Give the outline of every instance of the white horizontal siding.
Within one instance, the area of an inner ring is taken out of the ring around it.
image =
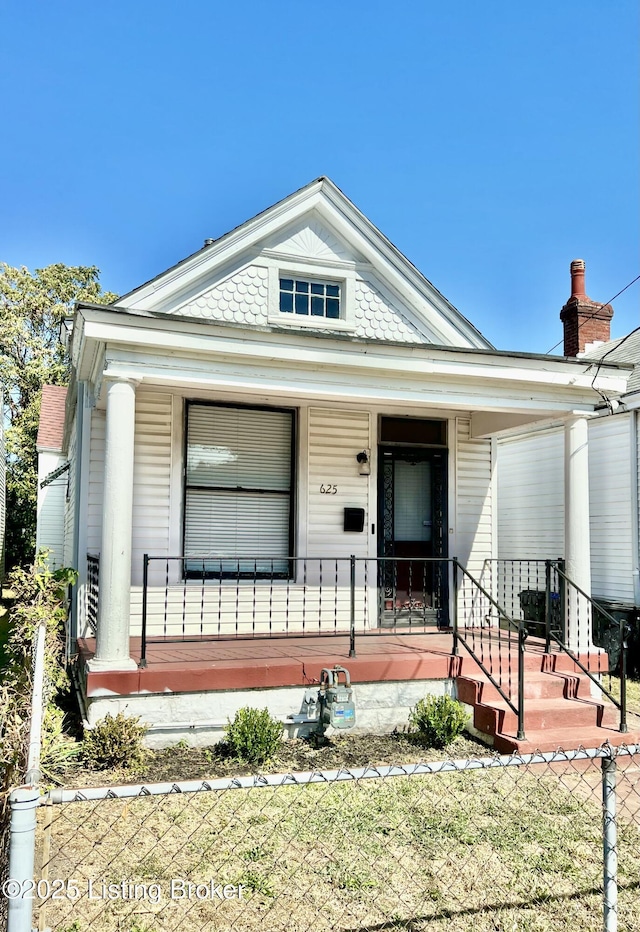
[[[142,554],[163,555],[169,552],[170,481],[171,473],[171,424],[172,400],[169,394],[138,390],[136,400],[133,493],[132,557],[132,582],[142,582]],[[93,410],[91,421],[91,438],[89,460],[89,476],[87,530],[87,548],[89,553],[99,553],[101,548],[106,418],[103,411]]]
[[[371,447],[369,413],[328,409],[310,408],[308,418],[308,519],[307,552],[308,556],[328,556],[343,557],[352,554],[361,557],[368,556],[369,540],[368,529],[373,519],[370,514],[369,477],[360,475],[356,458],[358,452]],[[343,527],[344,507],[359,507],[365,510],[364,532],[344,532]],[[335,494],[323,494],[320,487],[336,488]]]
[[[554,559],[564,554],[564,430],[559,428],[499,442],[498,497],[498,549],[500,558]],[[623,601],[633,601],[633,534],[631,508],[631,455],[629,414],[589,421],[589,484],[592,594],[597,597]]]
[[[170,394],[141,390],[136,393],[135,439],[133,493],[132,568],[132,583],[141,584],[144,552],[154,555],[168,555],[170,548],[170,493],[172,458],[172,398]]]
[[[101,544],[104,475],[105,438],[105,412],[94,409],[91,414],[89,465],[87,529],[87,549],[89,553],[96,554],[100,552]]]
[[[66,471],[43,488],[39,485],[43,480],[66,461],[66,457],[52,452],[38,454],[38,483],[36,549],[38,551],[45,549],[49,551],[47,562],[51,569],[56,569],[64,565],[65,513],[67,484],[69,478]]]
[[[592,593],[597,597],[627,602],[634,602],[633,571],[633,541],[631,503],[631,449],[630,414],[625,414],[592,421],[589,426],[589,471]]]
[[[76,498],[75,494],[77,471],[76,416],[71,426],[70,441],[68,455],[70,463],[68,474],[68,485],[65,491],[64,528],[63,558],[64,566],[73,567],[73,558],[75,535],[75,504]]]
[[[309,567],[309,578],[302,584],[302,569],[296,582],[274,581],[271,586],[268,581],[242,582],[208,580],[204,584],[193,581],[174,586],[149,588],[147,599],[147,628],[149,636],[183,636],[251,634],[318,634],[349,631],[351,607],[348,560],[343,563],[336,577],[330,572],[323,576],[322,585],[317,584],[318,568]],[[355,592],[356,621],[359,630],[366,630],[376,610],[375,595],[368,586],[357,585]],[[134,585],[131,594],[131,635],[136,636],[141,632],[142,588]]]
[[[483,571],[484,561],[492,557],[492,477],[491,444],[489,440],[470,440],[470,418],[458,417],[456,421],[456,503],[457,553],[451,556],[457,556],[470,573],[478,578]]]
[[[554,559],[564,555],[564,442],[562,429],[556,429],[498,442],[497,500],[498,557],[502,559]]]

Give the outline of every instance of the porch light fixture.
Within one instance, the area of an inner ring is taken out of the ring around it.
[[[356,455],[356,459],[359,466],[359,475],[370,475],[370,458],[369,451],[363,450]]]

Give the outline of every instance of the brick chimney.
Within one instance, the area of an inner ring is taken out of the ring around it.
[[[564,326],[564,356],[575,357],[584,352],[587,344],[606,342],[610,340],[610,324],[614,308],[609,304],[603,305],[590,299],[585,293],[585,260],[578,259],[571,262],[570,270],[571,276],[571,295],[559,314]]]

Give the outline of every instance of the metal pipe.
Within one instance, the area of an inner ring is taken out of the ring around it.
[[[453,637],[452,656],[458,656],[459,652],[458,635],[458,567],[459,565],[457,557],[454,557],[452,566],[453,574]]]
[[[356,574],[356,557],[352,554],[350,557],[350,640],[349,657],[356,657],[355,642],[355,596]]]
[[[627,723],[627,688],[627,659],[628,627],[621,612],[620,625],[620,645],[621,649],[620,656],[620,732],[625,734],[628,730]]]
[[[603,757],[602,762],[603,835],[603,888],[604,928],[605,932],[617,932],[618,927],[617,914],[618,894],[617,876],[618,868],[616,806],[616,759],[609,757]]]
[[[520,619],[518,634],[518,729],[517,736],[518,740],[525,740],[524,717],[524,667],[526,631],[524,621]]]
[[[40,799],[40,790],[34,786],[22,786],[12,791],[10,797],[9,878],[3,891],[8,898],[8,917],[7,932],[32,932],[33,889],[35,848],[36,814]]]
[[[143,581],[142,604],[141,648],[141,653],[139,667],[143,669],[147,667],[146,652],[147,611],[148,579],[149,555],[146,552],[143,556]]]
[[[25,783],[32,785],[37,783],[41,780],[40,765],[42,718],[43,714],[44,662],[46,635],[46,620],[39,624],[35,639],[34,665],[33,684],[31,702],[31,718],[27,756]]]
[[[551,561],[545,560],[545,655],[550,653],[551,638],[550,636],[551,628]]]

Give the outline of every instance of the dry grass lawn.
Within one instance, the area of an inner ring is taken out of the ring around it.
[[[145,932],[233,930],[237,932],[407,930],[483,931],[578,929],[599,932],[602,927],[602,812],[594,794],[575,792],[581,772],[572,772],[570,781],[557,771],[505,769],[295,786],[282,786],[71,803],[40,810],[40,859],[47,814],[52,818],[48,878],[74,878],[80,898],[50,902],[40,920],[58,932]],[[640,929],[640,832],[620,814],[620,932]],[[170,899],[171,881],[243,885],[243,899]],[[99,882],[138,884],[137,899],[87,899],[89,879],[100,894]]]

